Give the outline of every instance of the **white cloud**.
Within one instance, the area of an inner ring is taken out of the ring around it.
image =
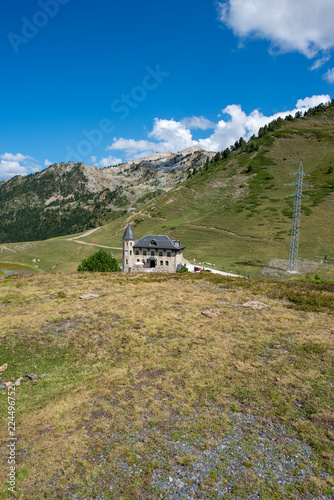
[[[16,161],[2,160],[0,162],[0,179],[8,179],[14,176],[19,175],[27,175],[28,171],[26,167],[20,165],[20,163]]]
[[[334,68],[330,69],[329,69],[325,74],[323,78],[329,83],[334,83]]]
[[[296,108],[305,108],[307,109],[311,107],[314,107],[320,104],[329,102],[331,99],[329,95],[315,95],[311,97],[307,97],[303,99],[300,99],[297,101]]]
[[[29,156],[18,153],[15,154],[6,152],[7,153],[0,154],[0,179],[8,179],[14,176],[18,175],[22,175],[22,176],[39,171],[40,170],[40,166],[37,161],[33,158]]]
[[[154,139],[159,142],[144,140],[139,140],[119,138],[119,139],[114,138],[113,143],[105,148],[108,150],[121,150],[125,152],[127,159],[136,159],[151,155],[156,152],[179,151],[185,149],[190,146],[197,144],[197,141],[192,140],[192,135],[190,130],[185,126],[183,122],[178,122],[173,119],[169,120],[155,118],[153,129],[148,135],[150,139]]]
[[[1,160],[10,161],[15,161],[19,162],[30,158],[29,156],[25,156],[19,153],[15,154],[15,155],[11,153],[5,153],[0,155]]]
[[[44,165],[45,167],[49,167],[52,163],[50,160],[46,159],[45,158]]]
[[[150,155],[156,152],[161,152],[182,150],[198,143],[192,139],[192,135],[190,129],[200,129],[205,130],[215,128],[216,124],[204,117],[194,117],[186,118],[180,121],[161,119],[155,118],[152,131],[147,136],[156,141],[127,139],[122,138],[114,139],[112,144],[105,149],[110,150],[121,150],[125,151],[127,157],[135,158],[139,158]]]
[[[170,120],[161,119],[155,118],[152,132],[149,135],[150,138],[153,138],[163,143],[163,151],[183,150],[195,144],[195,141],[192,140],[192,135],[190,129],[188,128],[181,122],[174,121],[174,119]]]
[[[317,105],[321,103],[326,103],[331,100],[329,95],[320,95],[298,100],[295,109],[287,111],[275,113],[274,115],[268,116],[263,115],[259,110],[254,110],[248,115],[242,110],[240,105],[228,105],[222,112],[226,114],[230,117],[227,121],[223,120],[218,121],[217,127],[213,134],[208,139],[201,139],[198,141],[200,146],[207,150],[218,151],[222,150],[231,145],[241,137],[247,140],[253,135],[258,133],[259,128],[280,117],[283,118],[291,114],[293,117],[297,111],[304,112],[309,108]]]
[[[219,4],[219,10],[220,20],[229,27],[240,37],[244,38],[249,36],[270,41],[273,48],[278,48],[282,53],[297,51],[303,54],[308,58],[312,58],[322,51],[327,51],[334,47],[334,0],[277,0],[268,4],[268,0],[228,0]]]
[[[194,117],[189,117],[185,118],[181,121],[186,127],[193,130],[197,129],[204,130],[215,128],[215,123],[202,116],[198,117],[196,116],[192,116]]]
[[[318,69],[324,65],[330,60],[330,56],[329,55],[325,55],[319,59],[317,59],[309,69],[312,71]]]
[[[128,159],[134,159],[148,156],[155,152],[163,152],[170,151],[174,153],[195,145],[199,146],[209,151],[221,151],[233,144],[242,137],[247,140],[254,134],[258,133],[259,128],[279,117],[283,118],[290,114],[294,116],[297,111],[304,113],[308,108],[330,101],[330,95],[316,95],[298,100],[294,109],[276,113],[270,116],[265,116],[258,110],[253,110],[248,116],[242,109],[240,105],[233,104],[226,107],[222,111],[227,118],[219,120],[216,124],[212,122],[210,128],[214,128],[213,132],[209,137],[195,140],[192,137],[191,129],[186,127],[185,123],[192,123],[194,129],[197,128],[196,124],[196,120],[186,118],[180,121],[159,119],[154,119],[153,130],[147,135],[156,141],[126,139],[122,138],[118,139],[114,138],[114,141],[107,149],[123,150]],[[201,120],[207,120],[203,117],[200,117]]]
[[[105,167],[117,165],[123,162],[122,159],[111,156],[103,158],[102,158],[99,163],[101,167]]]
[[[140,152],[146,150],[150,151],[156,147],[156,143],[145,140],[139,140],[119,138],[119,139],[114,138],[111,145],[107,146],[106,150],[120,150],[125,151],[127,157],[132,156],[130,157],[134,157]]]
[[[91,156],[91,158],[90,159],[93,164],[96,164],[97,158],[96,156]]]

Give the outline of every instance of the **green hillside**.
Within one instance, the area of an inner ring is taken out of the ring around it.
[[[148,233],[169,235],[180,240],[187,247],[184,254],[187,259],[215,264],[217,269],[259,276],[269,264],[271,274],[278,277],[281,263],[276,259],[287,259],[293,206],[294,175],[301,160],[307,175],[304,180],[310,187],[305,187],[302,210],[299,256],[301,261],[314,262],[318,269],[312,271],[312,265],[301,268],[305,273],[310,270],[310,275],[333,276],[334,254],[333,219],[334,207],[334,107],[332,104],[311,109],[306,116],[276,121],[260,130],[257,138],[253,137],[248,143],[240,140],[229,150],[219,154],[198,173],[190,173],[187,180],[160,196],[150,201],[140,209],[111,222],[81,240],[87,243],[120,248],[123,229],[129,221],[133,224],[134,234],[138,238]],[[57,269],[62,270],[61,261],[66,262],[64,270],[75,269],[81,258],[77,253],[93,253],[97,248],[58,239],[50,243],[57,255]],[[1,250],[0,260],[10,260],[27,264],[26,252]],[[49,242],[35,243],[34,255],[39,252],[44,255]],[[78,260],[69,266],[67,258],[71,251]],[[51,266],[43,266],[42,259],[40,269],[49,270]],[[322,264],[325,254],[329,258]],[[116,257],[120,258],[120,252],[116,251]]]
[[[271,126],[272,130],[231,152],[227,158],[211,163],[203,170],[169,192],[149,202],[141,211],[114,222],[86,238],[87,242],[113,245],[120,244],[121,230],[128,221],[132,222],[135,236],[140,237],[147,233],[167,233],[181,240],[187,247],[185,254],[186,258],[213,263],[219,268],[255,275],[273,259],[287,259],[294,198],[294,174],[301,160],[306,174],[305,183],[313,187],[305,187],[302,209],[299,256],[303,260],[319,263],[328,255],[328,260],[321,268],[322,275],[331,269],[334,262],[334,140],[334,109],[332,105],[327,107],[320,106],[304,117],[281,121]]]

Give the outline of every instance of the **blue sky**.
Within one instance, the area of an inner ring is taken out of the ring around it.
[[[331,58],[334,41],[334,2],[330,0],[278,0],[269,8],[267,0],[230,0],[219,3],[208,0],[133,0],[122,2],[109,0],[3,0],[0,7],[0,52],[2,67],[0,86],[0,179],[38,171],[55,162],[76,160],[102,167],[161,151],[178,151],[192,145],[198,145],[211,150],[222,150],[241,136],[248,137],[275,115],[306,108],[327,100],[333,95],[334,75],[334,62]]]

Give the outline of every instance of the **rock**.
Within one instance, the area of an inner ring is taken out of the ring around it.
[[[80,295],[80,299],[90,299],[97,298],[101,295],[97,294],[86,294],[81,296]]]
[[[214,318],[220,315],[221,311],[220,309],[207,309],[209,310],[202,311],[201,314],[205,316],[210,318]]]
[[[5,385],[7,389],[12,388],[16,385],[12,382],[5,382]]]
[[[16,386],[20,386],[21,382],[21,381],[23,378],[24,377],[20,377],[20,378],[16,380],[15,385]]]
[[[40,375],[40,378],[43,378],[48,376],[49,375],[44,373]]]
[[[261,302],[255,301],[251,301],[243,304],[242,303],[243,307],[247,307],[255,310],[259,310],[269,306]]]
[[[182,488],[185,486],[185,482],[184,484],[180,479],[176,479],[175,484],[177,487],[181,489]]]
[[[0,372],[4,372],[7,368],[8,364],[7,366],[7,363],[6,363],[0,367]]]
[[[38,376],[36,374],[32,373],[28,373],[24,376],[27,377],[33,381],[37,381],[38,380]]]
[[[4,384],[0,384],[0,390],[5,390],[6,389],[6,385]]]

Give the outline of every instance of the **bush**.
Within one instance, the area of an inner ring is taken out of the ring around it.
[[[121,270],[115,258],[103,249],[100,250],[82,261],[77,270],[79,271],[102,272],[116,272]]]
[[[189,271],[186,265],[182,265],[182,266],[179,270],[178,272],[181,273],[188,273]]]

